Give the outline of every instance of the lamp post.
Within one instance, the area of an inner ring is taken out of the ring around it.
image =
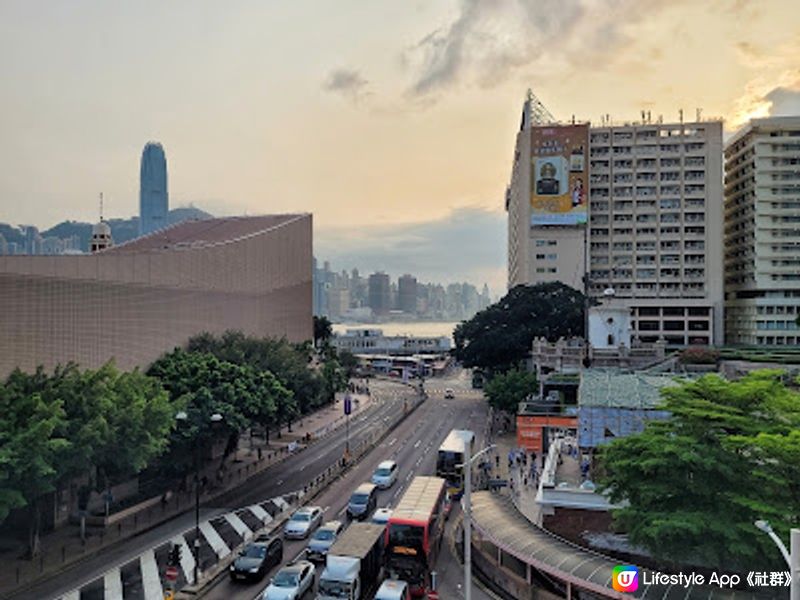
[[[193,547],[194,563],[193,576],[194,584],[198,583],[199,563],[200,539],[199,523],[200,521],[200,480],[199,476],[200,434],[199,429],[195,437],[195,448],[194,457],[195,475],[194,479],[195,487],[195,535]],[[188,414],[184,411],[180,411],[175,415],[175,419],[181,423],[185,423],[189,421]],[[217,423],[223,420],[222,414],[214,413],[208,418],[211,424]]]
[[[465,444],[465,456],[464,463],[460,466],[464,471],[464,512],[465,516],[464,525],[464,580],[465,600],[471,600],[471,489],[471,471],[472,463],[482,455],[494,449],[496,446],[492,444],[486,447],[471,457],[469,444]]]
[[[790,600],[800,600],[800,529],[794,528],[790,530],[790,552],[783,542],[774,531],[768,521],[762,520],[757,520],[754,524],[760,530],[768,534],[780,551],[787,564],[791,576],[790,593]]]

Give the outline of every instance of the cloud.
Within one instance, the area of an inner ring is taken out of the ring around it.
[[[368,94],[367,89],[369,82],[356,70],[343,68],[333,70],[329,75],[323,85],[324,90],[340,94],[348,98],[354,102],[361,100],[364,96]]]
[[[411,67],[414,75],[408,93],[411,97],[434,94],[468,80],[484,87],[490,87],[505,80],[522,67],[535,65],[551,71],[557,63],[565,61],[567,67],[603,63],[621,47],[633,41],[626,28],[681,0],[603,0],[593,2],[582,0],[461,0],[459,12],[449,25],[435,29],[404,53],[403,63]]]
[[[455,209],[445,218],[420,223],[361,227],[356,230],[340,228],[315,231],[315,255],[320,262],[329,260],[335,270],[358,268],[362,273],[381,270],[396,276],[409,272],[424,281],[446,282],[465,281],[481,286],[486,281],[495,293],[505,290],[506,274],[506,218],[504,213],[470,207]]]
[[[791,89],[783,87],[777,87],[764,96],[765,100],[770,103],[769,116],[793,116],[800,115],[800,86],[796,89]]]

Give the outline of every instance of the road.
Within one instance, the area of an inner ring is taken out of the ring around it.
[[[68,569],[58,575],[22,592],[8,596],[8,600],[59,598],[74,590],[79,592],[68,597],[78,600],[104,600],[111,595],[103,590],[107,587],[103,575],[110,569],[121,570],[122,593],[124,600],[144,600],[140,555],[154,548],[158,572],[163,573],[169,540],[193,526],[193,515],[188,513],[132,538]],[[339,428],[323,440],[304,451],[291,456],[248,481],[219,501],[202,507],[201,520],[212,518],[237,508],[296,491],[337,462],[344,452],[346,433],[345,428]],[[380,429],[403,413],[405,403],[417,396],[413,390],[398,383],[375,381],[370,384],[376,405],[350,421],[350,444],[354,445]]]
[[[398,481],[392,488],[379,492],[378,507],[394,507],[408,483],[416,475],[434,475],[437,449],[449,431],[455,428],[469,429],[481,434],[485,422],[486,406],[480,394],[470,389],[470,381],[464,371],[457,371],[449,378],[429,380],[426,385],[430,398],[396,429],[377,447],[365,456],[358,465],[324,491],[314,500],[314,504],[321,506],[325,512],[324,520],[345,519],[346,504],[351,493],[360,483],[367,481],[378,464],[383,460],[392,459],[398,463],[400,471]],[[275,567],[261,583],[247,584],[231,581],[226,575],[202,597],[212,600],[251,600],[259,598],[269,579],[276,571]],[[301,555],[307,543],[303,541],[289,541],[285,543],[284,564]],[[444,400],[445,387],[453,387],[456,399]],[[313,471],[313,467],[309,466],[306,471]],[[318,564],[318,575],[322,569]],[[322,459],[321,453],[316,456]]]

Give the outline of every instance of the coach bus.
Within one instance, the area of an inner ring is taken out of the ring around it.
[[[418,476],[413,479],[389,518],[386,535],[386,564],[388,573],[391,578],[406,581],[409,585],[412,596],[421,598],[430,590],[430,572],[434,569],[444,534],[445,516],[446,482],[442,478],[426,476]]]
[[[457,430],[453,429],[448,435],[438,450],[436,469],[436,475],[446,480],[448,485],[448,492],[453,499],[459,499],[463,492],[464,482],[462,465],[464,461],[467,447],[469,447],[471,455],[474,449],[474,432],[467,430]]]

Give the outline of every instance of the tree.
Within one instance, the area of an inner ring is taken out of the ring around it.
[[[322,371],[325,393],[326,397],[329,402],[333,401],[337,392],[344,391],[347,387],[348,379],[345,371],[335,359],[330,359],[323,364]]]
[[[56,467],[58,455],[70,448],[72,442],[56,434],[63,424],[65,417],[61,401],[53,396],[41,394],[39,390],[46,384],[47,377],[41,367],[32,376],[17,370],[11,373],[0,390],[0,522],[6,519],[12,510],[27,507],[29,528],[29,556],[38,555],[42,508],[42,500],[45,495],[54,491],[59,475]]]
[[[649,421],[643,433],[612,441],[601,453],[600,484],[615,503],[623,503],[615,512],[615,521],[627,531],[632,542],[646,547],[659,560],[676,562],[680,560],[713,567],[725,566],[742,569],[781,564],[771,541],[753,526],[754,521],[765,517],[784,537],[800,520],[800,396],[783,385],[779,372],[763,371],[750,374],[738,381],[727,381],[715,375],[664,390],[664,407],[672,416],[664,421]]]
[[[331,323],[327,317],[313,315],[313,325],[314,345],[318,348],[323,345],[327,345],[327,344],[333,333]]]
[[[513,415],[516,414],[518,405],[530,394],[538,392],[538,382],[535,374],[515,369],[504,373],[495,375],[483,388],[490,405],[496,410],[504,411]]]
[[[338,350],[337,358],[338,362],[345,371],[347,378],[353,377],[358,366],[358,358],[350,351],[346,349]]]

